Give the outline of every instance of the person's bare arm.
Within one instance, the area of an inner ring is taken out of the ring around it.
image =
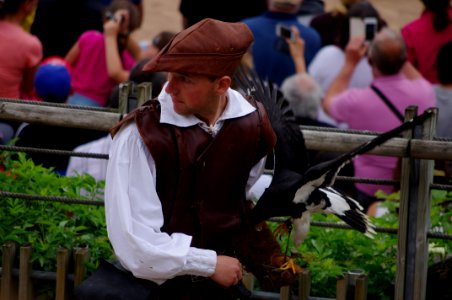
[[[364,37],[356,37],[351,39],[347,45],[345,52],[345,62],[341,70],[331,84],[329,88],[326,93],[324,100],[322,103],[325,112],[329,113],[330,108],[333,101],[334,97],[347,89],[351,78],[356,67],[360,60],[364,57],[367,50],[368,46],[364,41]]]
[[[77,41],[71,48],[68,52],[65,57],[66,62],[70,65],[73,66],[78,57],[80,52],[80,49]]]
[[[286,40],[289,46],[290,53],[295,65],[295,69],[298,74],[306,73],[306,65],[304,56],[305,48],[305,41],[302,39],[296,26],[292,26],[291,29],[295,38],[292,40],[288,39]]]
[[[115,14],[115,18],[108,21],[104,23],[104,32],[105,44],[106,58],[107,72],[110,78],[112,78],[115,82],[120,83],[127,80],[129,75],[128,71],[124,70],[122,64],[117,41],[119,32],[124,22],[128,22],[128,18],[127,11],[118,10]],[[121,22],[121,18],[126,18]]]
[[[238,283],[242,278],[242,270],[240,262],[235,258],[229,256],[225,256],[219,255],[217,258],[217,262],[214,274],[210,278],[214,281],[221,285],[221,286],[228,287],[232,286]]]

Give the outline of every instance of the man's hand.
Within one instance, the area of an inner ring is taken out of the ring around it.
[[[229,287],[238,284],[242,278],[242,268],[240,263],[238,259],[232,257],[219,255],[221,256],[217,256],[217,262],[214,274],[210,278],[217,283],[225,287]]]
[[[345,62],[339,73],[333,81],[327,91],[322,104],[324,111],[329,114],[333,102],[335,97],[347,89],[352,76],[356,67],[360,61],[366,54],[368,47],[368,43],[364,42],[364,37],[360,36],[355,37],[351,38],[346,47],[345,52]]]
[[[366,54],[367,52],[368,47],[368,43],[364,41],[364,37],[358,36],[351,38],[346,47],[345,52],[346,64],[348,64],[351,66],[355,67]]]

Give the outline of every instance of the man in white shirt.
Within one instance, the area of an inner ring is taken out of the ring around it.
[[[250,30],[244,23],[228,23],[210,19],[205,19],[176,35],[159,54],[142,69],[149,72],[168,71],[168,81],[157,100],[153,100],[129,115],[112,130],[113,139],[106,178],[105,206],[109,238],[121,266],[136,277],[156,283],[151,293],[165,299],[237,299],[237,284],[242,280],[242,264],[260,279],[274,282],[271,274],[266,272],[269,266],[279,267],[282,263],[276,262],[275,257],[282,257],[279,246],[264,223],[257,228],[248,225],[248,215],[252,206],[247,199],[248,191],[262,173],[266,155],[274,148],[275,136],[262,105],[253,100],[248,100],[230,88],[232,75],[253,40]]]

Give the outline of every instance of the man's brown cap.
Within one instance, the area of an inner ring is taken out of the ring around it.
[[[225,75],[232,76],[234,72],[248,48],[253,41],[253,37],[252,33],[246,24],[240,22],[234,23],[224,22],[212,19],[205,19],[201,21],[175,35],[161,51],[143,67],[143,71],[153,72],[160,71],[173,72],[204,75],[216,77],[220,77]]]

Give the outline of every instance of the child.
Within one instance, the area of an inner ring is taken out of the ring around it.
[[[130,70],[135,63],[135,59],[127,49],[132,49],[131,44],[135,45],[129,36],[131,32],[138,28],[139,24],[139,13],[135,5],[126,0],[114,0],[107,8],[105,13],[104,34],[91,30],[82,34],[78,40],[65,57],[66,61],[71,65],[73,70],[72,76],[72,88],[74,92],[68,99],[68,104],[104,107],[113,87],[118,83],[127,80]],[[139,57],[137,53],[135,57]]]

